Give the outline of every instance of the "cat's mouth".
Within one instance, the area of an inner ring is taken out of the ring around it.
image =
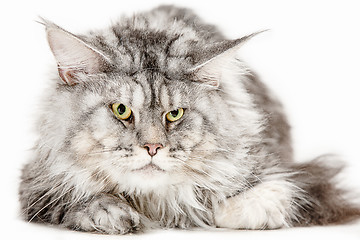
[[[157,165],[151,162],[140,168],[138,168],[132,171],[139,172],[157,172],[155,171],[165,172],[165,170],[161,168]]]

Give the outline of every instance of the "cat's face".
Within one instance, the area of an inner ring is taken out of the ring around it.
[[[252,110],[248,94],[242,88],[238,79],[243,70],[223,67],[232,65],[237,47],[233,47],[209,60],[194,64],[183,53],[189,50],[184,48],[179,56],[170,52],[167,46],[152,48],[139,49],[132,46],[130,57],[119,52],[110,57],[112,51],[105,53],[79,38],[51,23],[46,23],[49,43],[58,63],[59,76],[65,82],[58,85],[48,102],[41,128],[44,144],[59,152],[60,158],[53,167],[55,173],[61,170],[69,175],[69,166],[76,166],[71,174],[71,178],[76,178],[76,186],[88,182],[117,187],[120,191],[133,192],[149,192],[169,189],[166,187],[187,183],[210,186],[214,182],[227,183],[227,176],[239,175],[241,169],[233,166],[247,151],[247,137],[253,135],[252,128],[257,133],[258,119]],[[241,163],[244,174],[248,174],[247,163]],[[224,45],[230,47],[243,41],[241,39]],[[220,88],[220,79],[224,80]],[[166,53],[171,56],[166,59]]]
[[[199,172],[204,171],[206,164],[206,157],[217,152],[216,137],[218,117],[226,115],[226,111],[220,99],[198,84],[184,81],[167,79],[160,73],[140,72],[130,77],[113,74],[109,74],[99,80],[95,75],[87,84],[68,87],[65,95],[71,94],[67,106],[73,114],[62,116],[62,121],[71,124],[67,127],[70,131],[68,137],[68,150],[76,154],[76,162],[91,171],[93,175],[113,183],[119,183],[123,188],[136,189],[147,191],[166,185],[187,181],[192,172]],[[96,81],[99,85],[95,88],[90,86],[92,81]]]

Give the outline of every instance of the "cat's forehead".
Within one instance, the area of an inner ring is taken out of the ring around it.
[[[150,109],[154,108],[157,109],[170,110],[175,108],[188,106],[191,98],[191,83],[177,79],[171,79],[158,72],[152,71],[143,71],[131,76],[115,77],[116,81],[109,82],[111,91],[106,92],[111,101],[120,101],[137,109],[141,109],[146,108]]]
[[[141,29],[127,26],[115,25],[108,31],[99,31],[91,32],[88,36],[84,36],[85,39],[111,59],[113,65],[117,70],[131,74],[139,71],[154,70],[162,72],[171,75],[177,75],[187,70],[197,64],[202,58],[206,57],[207,51],[203,51],[207,44],[191,29],[187,29],[187,34],[184,34],[185,29],[178,28],[172,29]]]

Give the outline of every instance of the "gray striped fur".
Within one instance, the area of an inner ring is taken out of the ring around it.
[[[195,226],[257,229],[316,224],[326,224],[348,220],[359,215],[359,209],[344,201],[331,181],[337,172],[336,168],[327,167],[319,160],[304,164],[293,163],[289,127],[281,105],[276,99],[236,55],[236,51],[247,38],[228,40],[213,26],[203,23],[190,10],[167,6],[163,6],[151,11],[124,18],[106,29],[81,35],[74,35],[45,20],[49,43],[55,56],[60,74],[42,103],[43,109],[38,122],[39,139],[35,146],[32,159],[24,168],[20,188],[20,199],[24,217],[29,221],[56,224],[76,230],[101,232],[112,234],[122,234],[152,227],[175,227],[186,228]],[[114,116],[109,106],[114,103],[122,103],[132,108],[133,116],[132,121],[121,121]],[[185,114],[179,121],[170,123],[165,120],[165,114],[178,108],[185,108]],[[164,146],[152,159],[143,146],[148,143],[158,143]],[[146,165],[150,160],[163,170],[136,171]]]

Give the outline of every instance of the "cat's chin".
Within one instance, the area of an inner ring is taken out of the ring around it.
[[[131,176],[135,176],[133,177],[136,178],[136,182],[139,181],[141,185],[152,185],[152,183],[159,182],[156,184],[160,184],[164,181],[166,181],[169,176],[166,171],[159,167],[158,165],[150,163],[140,168],[133,170]]]
[[[176,177],[171,177],[168,171],[162,169],[154,164],[148,164],[143,167],[134,170],[122,176],[122,179],[118,180],[122,183],[120,184],[124,189],[126,191],[135,192],[144,194],[153,193],[159,193],[164,191],[170,187],[175,181]]]
[[[136,172],[150,175],[159,173],[164,172],[166,171],[157,165],[153,163],[149,163],[142,167],[138,168],[132,171],[135,172]]]

